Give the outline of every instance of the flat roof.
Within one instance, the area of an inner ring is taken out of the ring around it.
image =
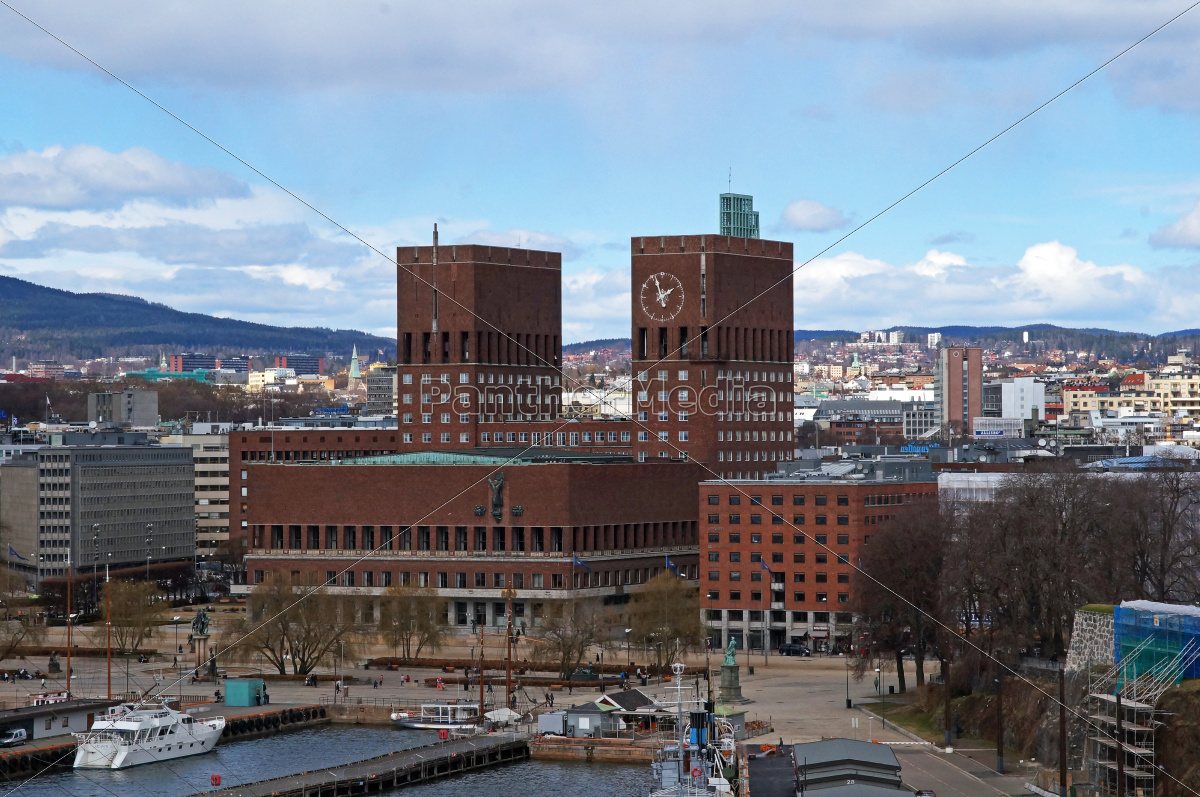
[[[400,453],[348,458],[331,461],[345,465],[508,465],[558,463],[606,464],[634,462],[632,454],[595,453],[553,448],[504,447],[459,450]],[[310,461],[304,460],[291,464],[329,464],[329,461]]]
[[[67,712],[104,708],[121,704],[121,700],[93,699],[74,699],[71,700],[17,708],[0,711],[0,725],[30,718],[34,718],[48,714],[61,714]]]

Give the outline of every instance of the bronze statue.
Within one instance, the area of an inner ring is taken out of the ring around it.
[[[737,642],[736,637],[731,636],[726,651],[722,666],[738,666],[735,658],[737,647]]]
[[[492,494],[491,503],[492,509],[491,513],[496,522],[502,522],[504,505],[503,490],[505,479],[503,471],[499,471],[493,476],[489,476],[487,480],[492,489]]]
[[[207,635],[209,631],[209,620],[205,609],[201,608],[192,622],[192,631],[193,635]]]

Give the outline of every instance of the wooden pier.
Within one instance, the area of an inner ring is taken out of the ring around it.
[[[203,792],[203,797],[326,797],[377,794],[409,785],[525,760],[531,755],[527,735],[521,734],[491,734],[455,741],[442,742],[380,756],[346,765]]]

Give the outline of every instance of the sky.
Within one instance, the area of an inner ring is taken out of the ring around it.
[[[0,5],[0,273],[70,290],[126,293],[186,310],[273,324],[395,332],[395,246],[429,243],[435,221],[443,244],[470,242],[562,251],[565,342],[629,335],[629,241],[632,236],[717,233],[717,196],[728,188],[754,196],[764,237],[795,242],[795,324],[800,329],[861,329],[908,325],[1053,323],[1155,333],[1200,326],[1200,7],[896,206],[889,206],[1186,7],[1191,0],[1012,0],[1005,2],[862,0],[858,2],[661,0],[655,3],[458,2],[241,2],[5,0],[258,170],[258,174]],[[364,246],[262,176],[278,183],[371,245]]]

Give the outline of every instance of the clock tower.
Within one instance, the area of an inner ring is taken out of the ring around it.
[[[793,357],[792,243],[716,235],[634,237],[631,242],[631,289],[634,450],[638,459],[695,459],[727,478],[760,478],[776,468],[776,463],[791,458],[793,433],[792,361]]]

